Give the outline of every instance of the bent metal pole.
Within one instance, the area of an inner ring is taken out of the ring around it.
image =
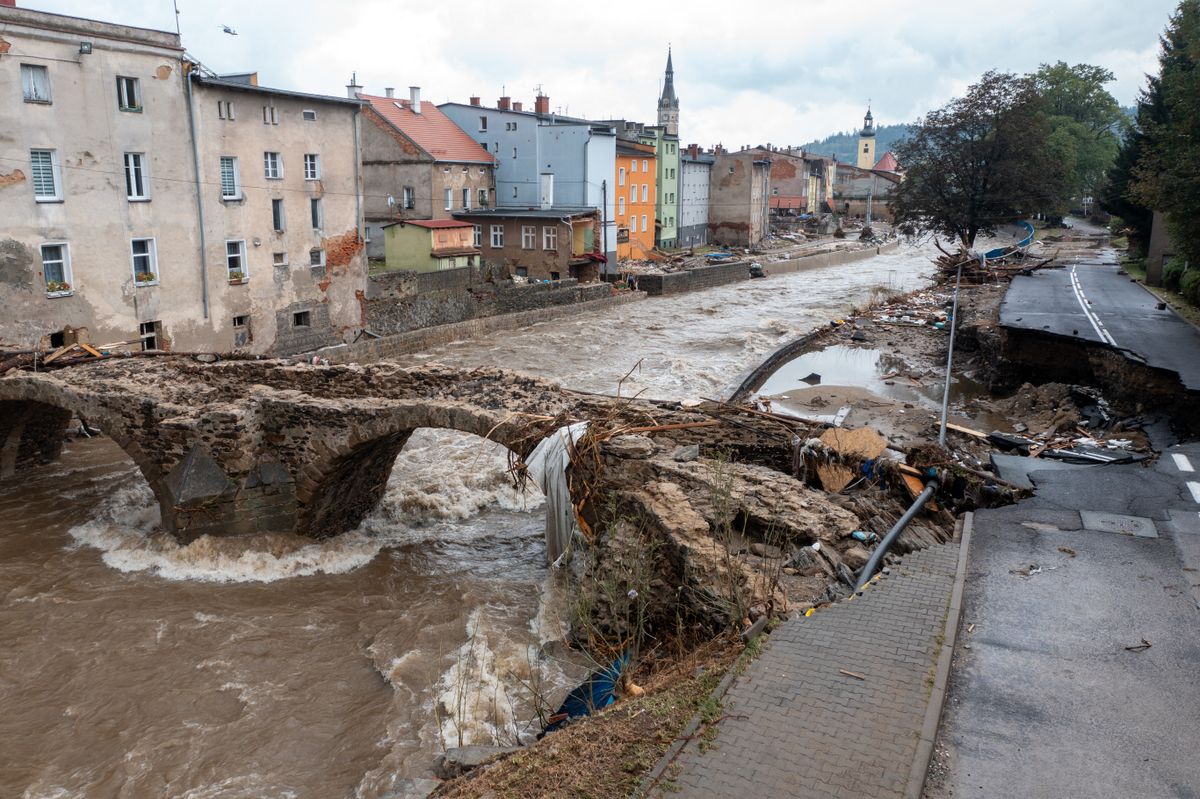
[[[905,528],[937,490],[939,486],[939,480],[932,477],[909,508],[879,543],[859,575],[854,588],[854,592],[860,591],[878,569],[891,546]]]
[[[947,427],[948,408],[951,382],[951,375],[955,336],[957,327],[959,295],[961,282],[962,268],[961,261],[958,266],[950,326],[950,333],[941,416],[938,441],[939,447],[945,447]],[[986,257],[981,253],[980,258],[981,267],[986,269]]]

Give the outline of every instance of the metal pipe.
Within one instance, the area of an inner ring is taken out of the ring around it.
[[[908,524],[934,494],[939,486],[939,482],[936,478],[929,481],[910,507],[883,538],[860,573],[854,591],[860,590],[869,580],[877,569],[891,546]]]
[[[950,336],[946,369],[944,391],[938,441],[939,446],[945,447],[947,428],[948,407],[950,392],[952,363],[958,315],[958,307],[962,268],[962,263],[960,262],[957,270],[956,283],[951,318]],[[986,265],[985,256],[980,255],[981,264]]]
[[[204,203],[199,146],[196,130],[195,114],[191,71],[185,67],[180,69],[185,82],[188,106],[188,118],[194,163],[194,171],[199,228],[198,232],[200,255],[200,271],[202,315],[205,320],[209,319],[209,296],[206,265],[206,228],[204,210]]]

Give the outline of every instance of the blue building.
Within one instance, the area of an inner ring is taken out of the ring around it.
[[[599,247],[606,257],[603,274],[617,274],[615,205],[616,135],[611,125],[555,114],[550,111],[548,96],[538,94],[533,111],[524,110],[521,103],[502,96],[495,108],[485,107],[473,96],[469,104],[449,103],[440,105],[439,109],[495,157],[495,202],[497,210],[514,209],[594,208],[600,211],[602,220]]]

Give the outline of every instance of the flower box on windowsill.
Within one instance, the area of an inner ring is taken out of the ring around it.
[[[47,290],[46,295],[47,298],[56,298],[73,296],[74,291],[70,289],[60,290],[53,291]]]
[[[248,282],[248,277],[241,272],[230,272],[228,278],[228,283],[231,285],[239,285]]]
[[[71,285],[64,281],[48,281],[46,284],[46,297],[51,298],[63,297],[73,295],[74,291]]]
[[[156,274],[152,273],[138,273],[135,277],[135,285],[138,287],[145,287],[158,285],[158,279]]]

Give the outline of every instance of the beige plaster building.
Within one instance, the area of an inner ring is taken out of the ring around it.
[[[0,220],[0,290],[6,301],[0,311],[0,346],[16,349],[56,346],[79,339],[96,344],[124,342],[120,348],[273,352],[293,352],[354,335],[360,317],[355,292],[366,284],[361,245],[356,137],[357,101],[275,92],[254,86],[249,75],[230,80],[202,77],[200,67],[186,59],[176,34],[16,8],[0,4]],[[313,182],[304,179],[305,154],[319,154],[321,174]],[[226,157],[234,158],[237,197],[225,194]],[[286,222],[280,234],[272,224],[276,198],[282,199]],[[321,199],[321,227],[310,227],[311,199]],[[281,178],[268,178],[270,153],[277,154]],[[285,264],[273,266],[276,252],[284,252]],[[243,279],[229,280],[237,263]],[[273,119],[263,118],[267,105],[275,109]]]

